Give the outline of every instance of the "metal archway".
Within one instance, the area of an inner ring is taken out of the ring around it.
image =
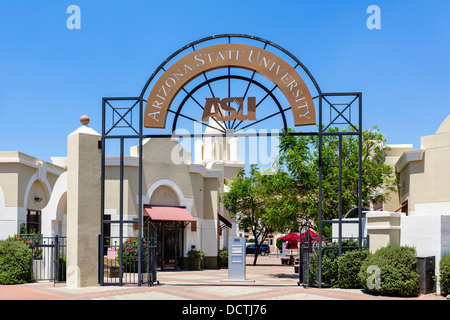
[[[339,165],[339,197],[340,201],[338,221],[322,220],[322,137],[327,136],[337,136],[339,140],[338,154],[342,155],[342,138],[347,135],[358,136],[359,150],[358,212],[359,236],[359,245],[361,250],[363,233],[361,220],[362,196],[362,92],[326,93],[322,92],[316,81],[308,69],[291,53],[277,44],[261,38],[243,34],[222,34],[204,38],[194,41],[174,52],[158,66],[148,79],[138,96],[132,97],[110,97],[102,99],[102,179],[101,216],[100,258],[99,283],[104,285],[104,269],[103,258],[105,251],[105,225],[118,225],[119,231],[119,243],[123,242],[123,227],[137,224],[138,239],[142,239],[143,222],[142,218],[143,202],[142,198],[143,170],[142,150],[144,138],[165,138],[182,137],[195,138],[208,136],[204,134],[179,134],[175,133],[179,119],[183,118],[194,122],[202,122],[181,112],[186,106],[187,100],[194,100],[193,95],[204,87],[223,80],[236,80],[248,82],[246,94],[250,85],[254,85],[265,93],[265,97],[270,97],[276,107],[276,112],[271,113],[258,121],[259,123],[265,120],[279,115],[284,131],[278,135],[292,136],[307,135],[317,136],[319,140],[319,158],[318,169],[319,185],[318,204],[319,238],[323,238],[322,223],[338,223],[339,229],[339,252],[341,252],[342,236],[342,160],[340,156]],[[150,133],[144,131],[143,120],[143,105],[147,102],[144,98],[148,90],[161,72],[165,72],[167,68],[177,56],[191,50],[195,51],[197,46],[216,41],[226,41],[230,43],[232,39],[257,42],[264,49],[270,48],[289,58],[294,69],[298,68],[307,78],[315,92],[314,100],[318,101],[318,122],[317,131],[301,132],[288,132],[288,118],[285,113],[288,109],[274,92],[277,87],[269,88],[260,81],[255,79],[256,70],[250,75],[232,74],[229,67],[226,74],[219,75],[203,73],[201,81],[192,88],[182,88],[179,94],[186,94],[178,105],[171,106],[168,110],[173,116],[171,128],[171,132],[154,133],[156,129],[151,129]],[[125,140],[134,139],[138,141],[138,166],[139,170],[138,193],[138,220],[124,220],[124,167],[125,161],[124,152]],[[106,144],[110,141],[119,141],[119,176],[120,182],[118,220],[105,219],[105,212]],[[217,136],[230,134],[229,129],[235,129],[231,132],[232,136],[258,136],[258,133],[252,134],[238,132],[246,127],[239,127],[242,123],[233,122],[230,127],[225,127],[213,136]],[[326,131],[332,125],[347,125],[351,130],[331,133]],[[141,256],[139,256],[137,285],[141,285],[144,281]],[[317,280],[318,286],[322,287],[322,262],[320,257],[318,261],[318,275]],[[123,285],[122,275],[123,271],[120,263],[118,285]],[[318,254],[321,258],[322,246],[322,241],[318,240]],[[137,244],[138,251],[142,252],[142,244],[139,240]],[[123,252],[119,249],[119,256],[121,261]],[[329,113],[329,121],[325,117],[325,113]],[[353,112],[358,115],[352,117]]]

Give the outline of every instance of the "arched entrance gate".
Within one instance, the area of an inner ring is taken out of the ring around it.
[[[133,186],[125,185],[124,167],[127,159],[124,153],[125,146],[130,143],[137,146],[138,162],[138,182],[136,188],[138,195],[143,195],[143,163],[142,154],[143,140],[149,138],[170,138],[189,139],[204,138],[210,135],[228,137],[255,137],[277,135],[313,135],[319,138],[319,155],[318,170],[319,184],[318,205],[319,237],[322,238],[322,223],[339,223],[339,249],[342,242],[342,208],[340,204],[338,221],[327,221],[322,219],[322,139],[326,134],[339,136],[339,152],[341,156],[342,137],[346,135],[358,135],[359,149],[358,219],[353,221],[359,224],[359,246],[362,247],[362,225],[361,180],[362,166],[361,162],[362,146],[362,96],[361,92],[324,93],[306,67],[292,54],[280,46],[262,38],[240,34],[223,34],[200,39],[183,47],[168,57],[150,76],[139,96],[103,98],[102,146],[102,227],[100,253],[100,284],[105,284],[106,273],[112,271],[105,268],[104,259],[111,244],[110,229],[118,229],[118,244],[124,243],[124,229],[135,228],[138,232],[138,238],[147,240],[134,243],[137,251],[147,253],[138,257],[135,273],[138,278],[133,282],[153,284],[156,280],[156,272],[152,265],[154,258],[148,253],[156,246],[153,242],[155,234],[151,226],[144,226],[142,196],[137,196],[137,220],[126,220],[123,206],[131,200],[124,198],[124,190]],[[106,156],[111,153],[118,156],[118,176],[119,182],[117,219],[110,218],[105,206]],[[128,281],[124,280],[123,245],[118,245],[117,252],[119,263],[117,269],[119,286]],[[326,130],[331,126],[342,125],[350,129],[332,133]],[[339,168],[339,203],[342,199],[342,172],[340,159]],[[321,259],[318,259],[317,284],[322,285]],[[286,129],[301,125],[304,131],[292,133]],[[268,126],[283,130],[276,133],[267,133]],[[318,251],[321,258],[322,241],[318,241]],[[215,129],[214,133],[204,133],[205,128]]]

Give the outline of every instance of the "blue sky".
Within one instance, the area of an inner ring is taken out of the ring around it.
[[[66,156],[67,136],[79,126],[80,115],[90,115],[92,128],[101,133],[101,98],[112,96],[137,96],[153,70],[173,52],[186,44],[203,37],[225,33],[241,33],[261,37],[277,43],[291,52],[310,70],[324,92],[359,91],[363,92],[363,120],[364,130],[377,125],[389,143],[409,143],[420,149],[420,136],[433,134],[450,111],[450,1],[381,0],[329,1],[321,0],[233,1],[132,1],[88,1],[0,0],[0,151],[17,150],[47,161],[53,156]],[[73,4],[81,8],[81,30],[70,30],[66,27],[67,7]],[[374,4],[381,8],[381,30],[369,30],[366,25],[368,15],[365,9]]]

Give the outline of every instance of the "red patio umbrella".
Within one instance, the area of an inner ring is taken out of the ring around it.
[[[287,242],[286,247],[286,249],[297,249],[298,247],[297,243],[300,241],[300,236],[294,232],[292,232],[289,234],[278,238],[278,240],[285,242]]]
[[[317,241],[319,237],[316,233],[311,230],[309,230],[304,232],[303,232],[300,237],[302,242],[304,242],[308,240],[308,235],[310,241],[313,242]],[[324,241],[324,239],[321,240]]]

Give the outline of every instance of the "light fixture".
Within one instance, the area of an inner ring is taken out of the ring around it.
[[[40,202],[44,199],[36,195],[34,198],[35,201]]]

